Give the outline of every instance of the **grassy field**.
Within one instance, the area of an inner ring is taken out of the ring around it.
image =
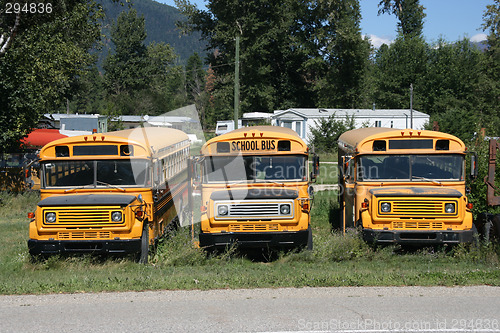
[[[316,181],[316,184],[337,184],[338,182],[338,168],[337,164],[325,163],[321,163],[320,161],[320,165],[319,172],[320,170],[319,176]]]
[[[324,286],[340,286],[469,285],[485,284],[500,286],[499,251],[499,245],[459,246],[452,249],[422,249],[414,251],[406,251],[395,247],[373,248],[364,243],[354,233],[343,236],[330,230],[329,215],[335,208],[336,199],[334,192],[322,192],[317,194],[313,208],[313,219],[314,251],[280,253],[240,253],[232,249],[218,255],[207,255],[203,250],[194,248],[187,230],[181,230],[169,240],[161,243],[156,254],[147,265],[137,264],[129,258],[104,258],[92,256],[53,257],[37,263],[30,262],[27,249],[28,227],[27,212],[32,211],[38,199],[37,194],[24,194],[17,197],[1,194],[0,219],[0,294],[34,294],[169,289],[193,289]]]

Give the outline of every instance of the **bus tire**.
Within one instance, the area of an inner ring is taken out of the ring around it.
[[[140,251],[137,256],[137,262],[143,264],[147,264],[148,262],[149,248],[149,227],[147,222],[144,222],[143,231],[142,230],[141,241],[141,247]]]
[[[309,224],[308,231],[307,248],[308,251],[312,251],[313,249],[313,244],[312,229],[310,225]]]
[[[500,214],[496,214],[491,220],[490,231],[489,229],[490,240],[498,242],[500,239]]]

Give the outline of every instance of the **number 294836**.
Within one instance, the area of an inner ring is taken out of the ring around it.
[[[52,7],[52,3],[15,3],[17,2],[12,3],[8,2],[5,6],[5,14],[18,14],[22,13],[29,14],[48,14],[52,13],[53,8]]]

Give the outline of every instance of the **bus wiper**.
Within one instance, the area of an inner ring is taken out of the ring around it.
[[[63,192],[66,193],[82,189],[89,188],[93,188],[88,186],[93,186],[93,184],[89,184],[87,185],[83,185],[78,187],[70,188],[72,189],[67,189]]]
[[[225,186],[228,187],[235,185],[242,184],[244,183],[247,184],[249,183],[248,180],[241,180],[243,181],[239,181],[230,183],[226,183]]]
[[[439,181],[423,177],[417,176],[412,176],[412,179],[418,179],[431,182],[435,184],[441,185],[443,184]]]
[[[104,185],[108,187],[108,188],[112,188],[120,190],[124,192],[127,191],[123,188],[115,185],[111,185],[111,184],[100,181],[96,181],[97,184],[100,185]]]
[[[260,180],[256,180],[256,182],[261,182],[275,184],[281,186],[285,186],[285,184],[283,183],[277,182],[273,180],[265,179],[258,179]]]

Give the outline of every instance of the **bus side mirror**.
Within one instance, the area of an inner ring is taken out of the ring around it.
[[[197,157],[192,158],[194,159],[190,159],[190,165],[189,170],[190,168],[190,174],[192,181],[193,187],[194,189],[198,189],[201,185],[201,171],[202,159],[201,159]]]
[[[349,165],[349,164],[351,161],[352,158],[353,157],[345,155],[347,156],[342,156],[341,162],[342,160],[342,165],[340,168],[341,174],[343,175],[344,179],[350,179],[351,177],[351,171]]]
[[[313,157],[312,164],[313,169],[311,175],[311,179],[316,179],[319,175],[319,162],[320,160],[318,155],[314,154]]]
[[[469,176],[472,180],[477,178],[478,173],[477,164],[478,156],[477,158],[477,153],[473,152],[470,157],[470,174]]]

